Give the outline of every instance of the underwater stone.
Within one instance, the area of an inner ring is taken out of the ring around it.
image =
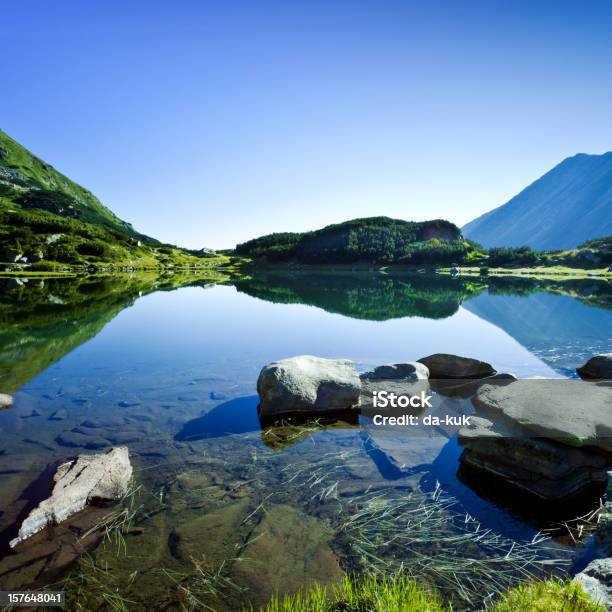
[[[86,435],[80,432],[74,431],[66,431],[56,438],[56,440],[60,445],[68,447],[77,447],[92,449],[100,449],[110,445],[110,442],[102,437]]]
[[[127,491],[132,474],[132,470],[127,447],[115,447],[104,453],[92,455],[80,455],[75,459],[59,466],[53,478],[53,487],[51,497],[43,501],[30,513],[21,526],[17,537],[9,543],[13,547],[50,525],[58,524],[85,508],[93,500],[116,500],[121,498]]]
[[[139,431],[129,430],[125,430],[117,432],[108,432],[105,434],[109,440],[113,443],[118,444],[125,444],[140,441],[143,437],[143,433]]]
[[[260,416],[265,417],[286,413],[320,413],[340,411],[352,408],[358,404],[361,387],[361,381],[350,360],[338,359],[326,359],[310,356],[298,356],[269,363],[262,369],[257,382],[257,388],[260,399]]]
[[[251,534],[234,567],[235,574],[240,584],[246,586],[254,596],[253,604],[256,609],[266,604],[270,593],[283,592],[297,592],[303,585],[316,583],[328,586],[342,578],[343,573],[338,560],[331,547],[334,534],[326,521],[319,520],[290,505],[271,505]]]
[[[544,500],[558,500],[572,496],[593,483],[605,483],[607,478],[607,459],[604,453],[568,447],[542,438],[526,436],[517,425],[506,422],[499,416],[487,418],[470,416],[470,425],[459,430],[459,441],[465,449],[461,457],[461,464],[483,471]]]

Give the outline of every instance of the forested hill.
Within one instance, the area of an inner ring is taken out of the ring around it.
[[[474,246],[464,240],[458,227],[444,219],[421,222],[412,222],[384,217],[372,217],[352,220],[304,233],[276,233],[254,239],[238,245],[235,250],[238,255],[275,262],[295,262],[311,264],[348,263],[363,261],[385,264],[398,263],[410,264],[463,262],[474,250]]]

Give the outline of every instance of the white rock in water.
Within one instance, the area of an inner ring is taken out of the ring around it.
[[[10,394],[0,393],[0,409],[2,409],[9,408],[13,403],[13,398]]]
[[[303,355],[272,362],[263,368],[258,378],[257,387],[260,398],[260,416],[267,417],[287,413],[323,413],[348,409],[358,404],[361,388],[361,381],[350,360],[338,359],[326,359]]]
[[[80,455],[75,459],[59,466],[53,478],[54,484],[51,497],[41,502],[28,516],[22,524],[17,537],[9,543],[13,547],[49,525],[58,524],[85,508],[93,500],[116,500],[121,498],[127,491],[132,474],[132,470],[127,447],[115,447],[103,453],[91,455]]]

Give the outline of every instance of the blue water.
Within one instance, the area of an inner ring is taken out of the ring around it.
[[[485,293],[457,305],[456,312],[444,317],[408,316],[378,320],[354,318],[317,305],[271,302],[250,295],[230,285],[190,287],[144,295],[120,312],[95,335],[17,389],[14,406],[0,413],[0,477],[2,484],[0,529],[6,542],[14,533],[16,522],[28,505],[27,487],[58,461],[113,444],[117,430],[123,433],[144,491],[166,491],[167,501],[155,520],[163,520],[164,538],[181,533],[182,525],[194,525],[194,517],[239,505],[246,519],[268,493],[278,493],[278,507],[292,507],[327,524],[334,534],[325,541],[345,571],[359,568],[338,531],[343,504],[332,510],[328,497],[317,506],[303,488],[294,490],[283,476],[292,465],[313,465],[324,456],[336,457],[332,468],[340,470],[339,498],[350,506],[353,494],[363,495],[374,489],[391,496],[410,490],[426,499],[441,485],[459,515],[468,513],[509,541],[530,541],[541,527],[515,509],[498,504],[456,478],[461,448],[451,437],[437,457],[427,456],[410,474],[395,474],[384,457],[370,449],[356,424],[302,434],[272,449],[261,429],[257,415],[256,380],[261,367],[269,361],[300,354],[353,359],[360,372],[382,363],[414,360],[436,352],[456,353],[488,361],[499,371],[522,377],[570,377],[592,347],[612,340],[612,313],[565,296],[535,294],[517,299]],[[36,577],[25,570],[6,569],[17,559],[5,549],[6,556],[0,563],[0,583],[24,586],[69,573],[71,565],[57,570],[48,562]],[[567,332],[556,341],[552,335],[541,336],[538,325],[526,325],[530,312],[537,312],[545,299],[549,316],[571,317],[572,325],[550,321]],[[552,545],[555,553],[567,558],[562,570],[580,566],[588,556],[591,543],[568,546],[567,540],[557,538]],[[164,566],[188,567],[189,559],[178,554],[169,543],[148,571]],[[244,581],[252,591],[251,601],[264,602],[275,583],[263,581],[259,592],[246,572],[236,570],[235,579]],[[215,532],[200,540],[190,536],[205,556],[208,546],[226,548],[229,559],[236,543],[223,531],[224,542],[213,544]],[[311,570],[296,570],[294,585],[307,584],[316,574],[316,562]],[[228,482],[245,482],[249,493],[239,499],[228,492]],[[565,359],[560,368],[551,357],[571,348],[574,364]],[[34,543],[22,555],[24,562],[43,556]],[[344,452],[354,455],[355,466],[347,469],[338,458]],[[151,572],[141,585],[122,585],[126,592],[151,584]],[[298,569],[301,559],[284,559],[284,552],[278,560]],[[571,303],[571,310],[555,310],[554,300]],[[601,333],[596,344],[592,342],[594,318]],[[202,496],[200,513],[193,511],[195,494]],[[122,574],[139,563],[120,561]],[[177,488],[177,478],[193,484]],[[105,556],[99,545],[91,554]],[[50,418],[59,412],[65,416],[58,420]],[[512,300],[521,300],[519,312]],[[151,540],[137,546],[153,546]]]

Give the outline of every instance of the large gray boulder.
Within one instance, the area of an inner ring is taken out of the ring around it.
[[[612,380],[612,353],[597,355],[591,358],[582,366],[576,369],[581,378],[587,380]]]
[[[608,610],[612,609],[612,558],[603,558],[592,561],[583,571],[576,575],[574,579],[579,582],[595,602],[605,606]]]
[[[438,353],[417,360],[428,368],[430,379],[478,379],[487,377],[496,374],[496,370],[488,363],[474,359],[455,355]]]
[[[499,415],[488,418],[472,415],[468,426],[461,428],[459,432],[459,441],[465,448],[461,458],[462,465],[483,471],[546,501],[562,499],[576,494],[593,483],[604,484],[607,479],[607,460],[604,454],[595,450],[568,447],[542,438],[526,436],[521,427],[505,420]]]
[[[117,500],[126,494],[132,474],[132,470],[127,447],[115,447],[104,453],[89,455],[80,455],[74,460],[66,462],[58,467],[53,479],[52,495],[34,508],[23,522],[16,538],[10,542],[10,546],[14,547],[21,542],[50,525],[58,524],[85,508],[93,500]]]
[[[13,398],[10,394],[0,393],[0,410],[8,408],[13,405]]]
[[[358,405],[361,388],[361,381],[351,361],[342,359],[327,359],[303,355],[268,363],[261,371],[257,383],[257,388],[260,399],[260,416],[265,418],[290,413],[317,413],[336,412],[352,408]]]
[[[520,426],[526,435],[546,438],[566,445],[578,447],[596,447],[608,452],[612,452],[612,389],[574,380],[518,380],[506,385],[484,385],[479,388],[472,401],[478,411],[495,415],[502,415],[508,422]]]

